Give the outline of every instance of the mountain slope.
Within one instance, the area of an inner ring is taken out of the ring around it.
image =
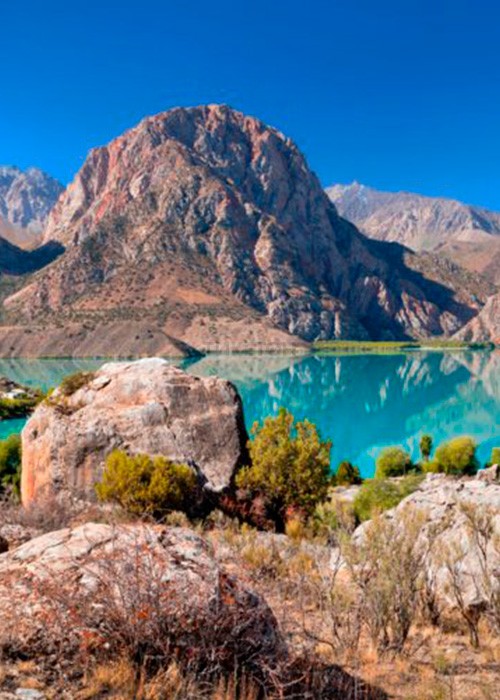
[[[341,215],[351,221],[367,235],[378,240],[396,241],[416,251],[435,251],[446,255],[459,264],[472,271],[484,274],[495,284],[500,285],[500,214],[452,200],[441,198],[432,198],[405,192],[381,192],[355,182],[350,185],[335,185],[325,190]]]
[[[40,242],[42,232],[49,213],[64,188],[58,181],[36,168],[30,168],[24,171],[14,167],[0,166],[0,237],[19,247],[29,249],[37,246]]]
[[[401,338],[453,333],[478,312],[485,294],[475,280],[460,280],[456,290],[442,283],[439,272],[427,276],[416,256],[397,244],[370,240],[339,216],[296,146],[278,131],[225,106],[179,108],[147,119],[106,146],[92,151],[77,176],[49,215],[44,240],[60,242],[67,250],[58,261],[36,275],[31,284],[6,302],[9,315],[14,322],[51,324],[143,321],[199,349],[227,349],[257,346],[268,333],[279,343],[288,344],[291,334],[309,341],[318,338]]]
[[[500,292],[489,298],[480,313],[467,324],[456,334],[456,338],[468,342],[492,342],[500,346]]]

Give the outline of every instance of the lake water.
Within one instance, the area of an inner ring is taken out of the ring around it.
[[[397,355],[341,355],[294,357],[279,355],[211,355],[198,360],[174,362],[190,372],[202,375],[218,375],[234,382],[242,395],[247,425],[277,411],[280,406],[288,407],[297,418],[308,418],[318,425],[323,436],[333,440],[332,465],[346,458],[359,466],[364,476],[373,475],[375,457],[383,446],[402,445],[417,458],[419,437],[425,432],[433,435],[435,443],[459,435],[471,435],[479,444],[479,458],[485,462],[494,446],[500,446],[500,352],[434,352],[416,351]],[[0,373],[20,383],[47,388],[55,385],[66,375],[76,371],[100,367],[102,360],[17,360],[0,360]],[[24,421],[0,421],[0,438],[21,429]]]

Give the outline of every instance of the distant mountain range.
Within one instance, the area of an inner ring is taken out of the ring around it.
[[[62,246],[56,243],[42,244],[43,231],[50,212],[64,188],[55,179],[35,168],[23,171],[16,167],[0,166],[0,274],[22,275],[33,272],[45,266],[63,252]]]
[[[406,192],[382,192],[355,182],[349,185],[334,185],[326,190],[340,215],[352,222],[365,234],[377,240],[395,241],[417,252],[430,251],[445,255],[458,264],[472,271],[482,273],[493,283],[500,286],[500,214],[489,210],[464,204],[458,201],[442,198],[434,198]]]
[[[0,293],[4,300],[0,333],[0,355],[93,355],[180,354],[208,350],[286,349],[304,346],[304,341],[334,338],[389,339],[452,335],[474,321],[495,289],[493,283],[441,256],[439,246],[419,245],[410,250],[407,241],[371,240],[345,218],[358,218],[356,207],[341,217],[292,140],[260,121],[225,106],[213,105],[191,108],[178,108],[146,119],[108,145],[93,150],[65,193],[57,182],[39,172],[0,168],[0,210],[5,224],[27,235],[0,238]],[[11,284],[12,275],[28,274]]]
[[[21,248],[31,249],[40,244],[43,231],[48,215],[64,188],[59,182],[42,171],[36,168],[30,168],[24,171],[16,167],[0,166],[0,237]]]

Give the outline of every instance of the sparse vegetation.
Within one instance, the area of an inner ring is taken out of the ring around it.
[[[494,344],[489,342],[481,343],[471,343],[449,339],[433,338],[408,341],[369,341],[337,340],[317,341],[313,343],[313,349],[320,352],[376,353],[387,354],[401,353],[423,349],[438,350],[462,350],[466,349],[475,350],[483,350],[494,349]]]
[[[61,382],[59,389],[62,396],[67,397],[71,396],[77,392],[80,389],[88,385],[95,377],[95,373],[87,371],[80,371],[67,376]]]

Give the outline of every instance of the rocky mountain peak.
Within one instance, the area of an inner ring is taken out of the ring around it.
[[[445,285],[437,260],[423,270],[403,247],[369,240],[350,223],[340,218],[302,154],[289,138],[258,120],[221,104],[175,109],[148,118],[107,145],[91,151],[83,167],[52,210],[47,223],[44,241],[57,241],[66,247],[66,253],[27,289],[6,304],[15,317],[56,318],[59,325],[71,316],[98,312],[101,318],[121,316],[149,318],[170,335],[196,347],[210,348],[225,335],[210,319],[249,326],[266,319],[276,328],[307,340],[338,337],[386,338],[453,333],[481,306],[482,291],[463,282],[454,289]],[[236,333],[230,332],[225,349],[239,346]]]

